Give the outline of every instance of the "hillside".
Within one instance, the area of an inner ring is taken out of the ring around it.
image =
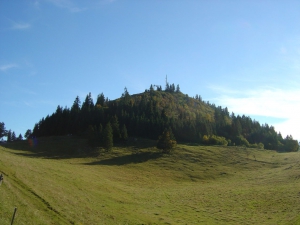
[[[171,155],[162,155],[155,149],[155,141],[140,139],[133,144],[129,143],[128,147],[116,146],[111,153],[100,152],[97,157],[70,157],[59,158],[55,155],[49,155],[45,145],[49,149],[59,148],[61,142],[65,144],[61,148],[72,148],[83,145],[81,140],[76,141],[73,137],[44,138],[36,147],[34,152],[25,150],[30,149],[27,142],[13,143],[0,147],[0,172],[4,174],[4,181],[0,187],[0,224],[10,224],[14,207],[18,208],[14,224],[300,224],[299,212],[300,158],[299,153],[277,153],[273,151],[233,147],[200,146],[178,145]]]
[[[166,87],[164,91],[159,86],[155,91],[152,85],[143,93],[130,95],[126,88],[119,99],[113,100],[109,100],[105,98],[103,93],[99,94],[95,103],[90,93],[86,97],[82,104],[78,96],[70,108],[58,106],[55,112],[41,119],[34,127],[31,137],[55,136],[64,135],[76,135],[76,136],[89,139],[89,144],[93,146],[103,146],[103,133],[109,122],[112,128],[114,143],[127,141],[128,137],[142,137],[157,140],[165,129],[171,129],[177,141],[188,143],[195,143],[207,145],[227,145],[265,148],[282,152],[298,151],[298,142],[290,136],[283,138],[280,133],[276,132],[274,127],[267,124],[262,125],[249,117],[241,115],[230,114],[227,108],[218,107],[202,100],[200,96],[190,97],[180,92],[179,85],[175,91],[175,84]]]

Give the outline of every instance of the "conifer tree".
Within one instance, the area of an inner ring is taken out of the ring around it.
[[[0,122],[0,138],[1,138],[7,135],[7,131],[5,127],[5,124],[2,122]]]
[[[100,124],[98,128],[98,132],[97,141],[98,143],[102,143],[103,139],[103,127],[101,123]]]
[[[121,137],[123,141],[127,141],[128,137],[127,129],[125,124],[123,124],[121,131]]]
[[[105,97],[103,93],[99,94],[97,97],[96,106],[100,106],[103,107],[105,102]]]
[[[79,112],[81,107],[81,102],[79,98],[79,97],[78,95],[75,99],[73,104],[71,108],[71,111]]]
[[[91,93],[90,93],[86,96],[85,100],[82,105],[82,109],[84,109],[88,111],[90,111],[94,106],[94,105]]]
[[[118,118],[116,115],[112,117],[110,121],[110,125],[111,125],[113,132],[113,136],[116,140],[120,139],[121,135],[120,136],[120,131]]]
[[[23,140],[23,137],[21,133],[20,133],[17,139],[18,140]]]
[[[10,129],[7,133],[7,142],[11,142],[12,140],[12,133]]]
[[[95,144],[96,137],[95,136],[95,130],[93,126],[91,125],[90,124],[87,130],[87,135],[88,143],[90,146],[94,146]]]
[[[157,143],[157,147],[158,149],[162,149],[163,153],[170,153],[171,151],[176,145],[177,144],[175,139],[172,133],[171,129],[165,129],[163,133],[159,138],[159,139]]]
[[[32,133],[31,129],[29,129],[25,132],[24,136],[27,140],[28,139]]]
[[[105,127],[104,131],[103,132],[103,146],[106,151],[111,151],[113,146],[113,132],[110,122],[108,122]]]
[[[151,83],[150,88],[150,93],[153,93],[154,91],[153,85]]]

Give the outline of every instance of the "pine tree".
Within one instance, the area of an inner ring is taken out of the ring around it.
[[[30,137],[32,133],[31,129],[29,129],[25,132],[24,136],[26,139],[30,138]]]
[[[1,138],[7,135],[7,131],[5,127],[5,124],[2,122],[0,122],[0,138]]]
[[[163,133],[159,138],[159,139],[157,143],[157,147],[158,149],[162,149],[163,153],[170,153],[171,151],[176,145],[177,144],[175,139],[170,128],[169,130],[165,129]]]
[[[86,133],[88,141],[88,143],[90,146],[94,146],[95,144],[96,139],[95,134],[95,130],[93,126],[91,125],[89,125],[89,126]]]
[[[21,133],[20,133],[17,139],[18,140],[23,140],[23,137]]]
[[[150,93],[153,93],[154,91],[153,85],[151,83],[150,88]]]
[[[116,115],[112,117],[110,121],[110,124],[112,128],[113,132],[113,138],[116,140],[120,139],[121,135],[120,136],[120,131],[118,118]]]
[[[14,131],[13,130],[11,137],[11,141],[16,141],[16,135]]]
[[[81,107],[81,102],[79,98],[79,97],[78,95],[75,99],[73,104],[71,108],[71,111],[79,112]]]
[[[86,96],[85,100],[82,105],[82,109],[84,109],[88,111],[90,111],[94,106],[94,105],[91,93],[90,93]]]
[[[123,141],[127,141],[128,137],[127,129],[125,124],[123,124],[121,131],[121,138]]]
[[[103,127],[101,123],[100,124],[98,128],[97,141],[99,144],[102,144],[103,138]]]
[[[96,106],[99,107],[103,107],[105,102],[105,98],[103,93],[99,94],[97,97]]]
[[[113,132],[110,122],[108,122],[105,127],[104,131],[103,132],[103,146],[106,151],[111,151],[113,146]]]
[[[12,133],[10,129],[7,133],[7,142],[11,142],[12,140]]]

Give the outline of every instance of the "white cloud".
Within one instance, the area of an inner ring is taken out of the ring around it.
[[[19,66],[15,64],[4,64],[6,65],[1,65],[0,67],[0,71],[4,72],[8,70]]]
[[[27,106],[32,107],[33,105],[33,104],[26,101],[23,101],[23,103]]]
[[[51,3],[57,7],[61,8],[68,9],[70,12],[75,13],[87,10],[87,8],[85,7],[79,7],[75,4],[74,3],[73,1],[69,0],[45,0],[50,3]]]
[[[69,10],[74,13],[81,12],[87,10],[86,6],[85,8],[73,7],[74,8],[70,8]]]
[[[31,26],[31,24],[27,23],[15,23],[15,21],[12,27],[12,29],[17,30],[22,30],[29,29]]]
[[[232,111],[236,114],[243,114],[251,116],[260,116],[278,118],[285,119],[285,121],[274,124],[269,124],[274,126],[276,130],[281,132],[283,136],[291,134],[296,139],[300,140],[300,119],[299,115],[300,105],[300,90],[296,89],[286,90],[282,89],[277,89],[268,87],[264,88],[260,88],[256,90],[250,90],[238,91],[234,92],[223,88],[215,88],[213,89],[220,96],[211,100],[217,104],[215,105],[222,105],[223,107],[227,106],[230,111]]]
[[[300,141],[300,134],[299,130],[300,124],[300,119],[296,117],[292,117],[294,118],[291,118],[286,121],[279,123],[277,123],[273,125],[278,132],[279,130],[284,138],[288,135],[292,135],[294,139]]]
[[[30,23],[22,22],[17,22],[7,17],[5,17],[11,24],[11,25],[10,29],[15,30],[25,30],[31,28],[31,24]]]

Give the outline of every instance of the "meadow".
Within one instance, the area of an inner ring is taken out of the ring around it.
[[[114,147],[112,152],[107,153],[102,149],[96,149],[95,153],[84,154],[84,140],[79,140],[69,137],[41,139],[37,147],[30,147],[26,141],[17,144],[13,143],[0,146],[0,173],[4,173],[4,180],[0,188],[0,224],[10,224],[14,208],[18,207],[13,225],[30,224],[167,224],[300,224],[300,153],[279,153],[268,150],[250,149],[239,147],[203,146],[178,144],[175,150],[169,155],[163,155],[155,147],[155,141],[141,139],[136,142]],[[77,153],[73,155],[68,154],[60,155],[56,154],[59,149],[64,149],[68,152],[76,147]]]

